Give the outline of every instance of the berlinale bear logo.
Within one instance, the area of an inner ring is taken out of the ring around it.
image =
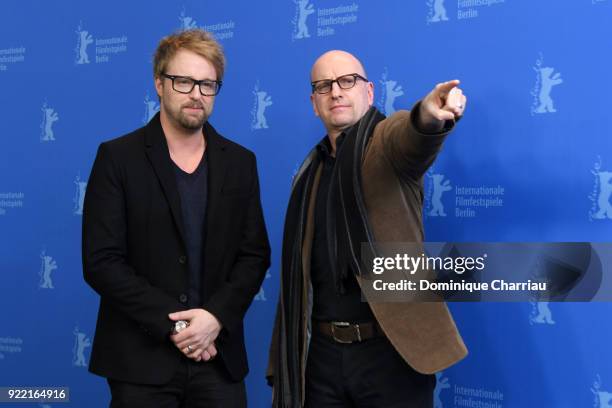
[[[431,177],[433,180],[433,192],[431,198],[431,209],[428,213],[429,216],[441,216],[445,217],[447,214],[445,213],[443,204],[441,200],[443,193],[452,189],[452,187],[450,184],[450,180],[446,179],[443,174],[432,174]]]
[[[293,39],[300,39],[309,38],[310,36],[308,28],[306,21],[309,16],[315,12],[314,5],[309,3],[309,0],[293,0],[296,4],[296,15],[292,21],[294,28]]]

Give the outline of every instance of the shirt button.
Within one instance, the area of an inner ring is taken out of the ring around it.
[[[187,302],[187,295],[185,294],[181,294],[179,297],[179,301],[184,304]]]
[[[185,255],[181,255],[178,259],[178,262],[181,264],[185,264],[187,260],[187,257]]]

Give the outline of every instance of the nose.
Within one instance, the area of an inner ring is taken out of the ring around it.
[[[189,95],[191,99],[199,99],[202,97],[198,83],[197,85],[196,83]]]
[[[332,98],[336,99],[342,96],[342,91],[340,87],[337,82],[332,82],[331,87],[330,93]]]

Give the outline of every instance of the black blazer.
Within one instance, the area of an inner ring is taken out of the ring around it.
[[[97,325],[89,367],[91,372],[113,379],[144,384],[161,384],[170,380],[180,360],[185,358],[168,338],[172,323],[168,317],[169,313],[187,309],[188,275],[181,206],[172,163],[158,114],[144,127],[122,137],[101,144],[89,179],[84,204],[82,242],[84,280],[101,296]],[[259,289],[270,263],[270,249],[262,212],[255,155],[247,149],[220,136],[207,122],[204,127],[207,143],[208,177],[208,199],[206,217],[206,241],[203,256],[202,307],[218,318],[224,327],[216,342],[219,355],[233,380],[242,380],[248,371],[243,332],[243,317]]]

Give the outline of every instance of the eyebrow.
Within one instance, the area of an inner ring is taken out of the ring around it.
[[[334,80],[341,77],[349,75],[356,75],[354,74],[361,76],[365,78],[365,76],[356,72],[351,72],[345,74],[339,75],[332,79],[333,78],[326,78],[318,80],[311,80],[311,83],[314,83],[329,80]]]
[[[207,81],[205,80],[214,81],[219,81],[216,79],[206,78],[199,80],[196,79],[191,76],[183,75],[176,75],[168,74],[167,72],[163,72],[167,75],[173,76],[179,78],[183,78],[190,79],[196,81]]]

